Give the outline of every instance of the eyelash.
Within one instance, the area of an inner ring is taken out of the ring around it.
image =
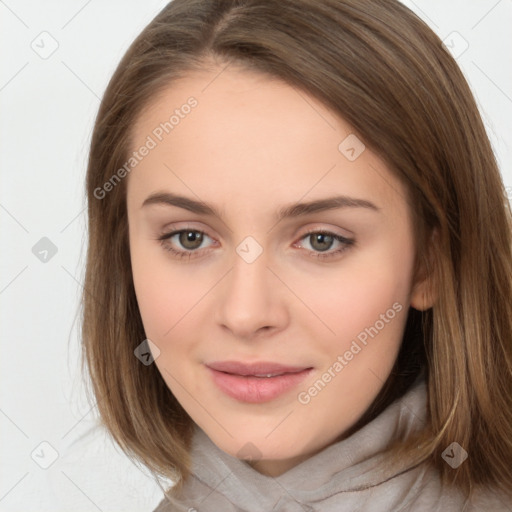
[[[349,239],[331,232],[323,230],[310,230],[299,239],[302,240],[313,234],[317,234],[331,236],[337,241],[343,244],[341,248],[332,252],[326,253],[317,253],[311,256],[311,257],[322,260],[330,259],[340,254],[348,249],[355,244],[355,239]],[[191,259],[197,257],[192,255],[200,251],[196,250],[186,250],[182,251],[174,249],[168,242],[169,239],[178,234],[185,232],[190,232],[202,234],[210,238],[204,231],[184,228],[185,229],[177,230],[162,235],[158,239],[164,249],[172,254],[179,259]]]

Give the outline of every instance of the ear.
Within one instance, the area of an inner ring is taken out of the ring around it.
[[[426,254],[423,258],[417,273],[411,290],[410,305],[414,308],[420,311],[426,310],[432,307],[436,301],[438,293],[437,290],[437,283],[435,282],[434,261],[434,252],[437,248],[438,240],[438,231],[436,227],[433,231],[426,249]]]

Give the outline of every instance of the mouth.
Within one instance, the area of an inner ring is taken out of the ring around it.
[[[207,366],[214,370],[230,374],[242,376],[269,377],[277,376],[288,373],[297,373],[312,367],[300,366],[295,366],[283,365],[279,363],[267,362],[244,363],[235,361],[223,361],[219,362],[208,363]]]
[[[223,393],[239,401],[251,403],[260,403],[270,401],[293,389],[309,375],[313,369],[312,367],[282,365],[282,364],[269,362],[243,363],[232,361],[210,363],[206,365],[214,382]]]

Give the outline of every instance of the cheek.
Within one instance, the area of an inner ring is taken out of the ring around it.
[[[171,346],[174,353],[182,348],[189,351],[196,342],[197,332],[201,327],[198,322],[198,316],[204,321],[204,316],[210,313],[203,308],[208,307],[208,294],[222,275],[205,268],[202,272],[198,271],[191,272],[186,263],[182,265],[170,261],[165,250],[155,242],[156,247],[149,249],[147,240],[133,242],[131,250],[132,271],[136,296],[146,336],[156,344],[163,353]]]
[[[364,328],[372,325],[396,303],[400,303],[401,309],[406,310],[409,305],[411,263],[407,257],[399,258],[384,257],[383,252],[374,251],[351,261],[347,260],[346,265],[340,265],[339,269],[323,276],[315,276],[314,283],[301,279],[305,286],[298,288],[298,293],[323,322],[314,323],[320,329],[330,328],[341,339],[351,338]]]
[[[164,250],[158,247],[154,249],[147,249],[148,241],[134,241],[130,244],[132,271],[135,291],[140,312],[147,337],[154,340],[158,345],[165,339],[167,333],[183,318],[187,311],[187,306],[193,299],[193,288],[190,283],[188,287],[181,283],[179,274],[170,272],[170,267],[166,261],[165,254],[158,254]],[[157,242],[149,241],[156,244]]]

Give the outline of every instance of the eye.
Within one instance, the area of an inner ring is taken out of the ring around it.
[[[355,243],[355,240],[347,238],[332,232],[322,230],[318,231],[312,230],[300,239],[302,240],[307,239],[310,246],[312,247],[314,254],[311,254],[311,257],[322,259],[325,259],[337,256],[346,250]],[[342,246],[332,252],[326,252],[336,243]],[[320,251],[319,253],[315,251]]]
[[[158,238],[163,248],[179,258],[189,258],[196,257],[197,250],[200,249],[202,244],[206,238],[210,238],[205,232],[193,229],[183,229],[181,230],[176,230],[165,234]],[[178,243],[186,250],[180,250],[175,248],[176,243]],[[171,243],[173,238],[177,237],[175,244]]]
[[[212,239],[203,231],[192,229],[180,229],[164,234],[158,238],[163,248],[178,258],[185,258],[189,259],[200,256],[203,243],[206,237]],[[347,238],[332,232],[319,230],[311,230],[299,239],[302,240],[307,239],[311,249],[307,249],[311,257],[321,259],[325,259],[334,257],[347,250],[350,246],[354,245],[355,240]],[[340,244],[339,248],[333,251],[329,251],[335,243]],[[176,244],[180,245],[185,249],[175,249]],[[175,240],[173,244],[173,237]]]

